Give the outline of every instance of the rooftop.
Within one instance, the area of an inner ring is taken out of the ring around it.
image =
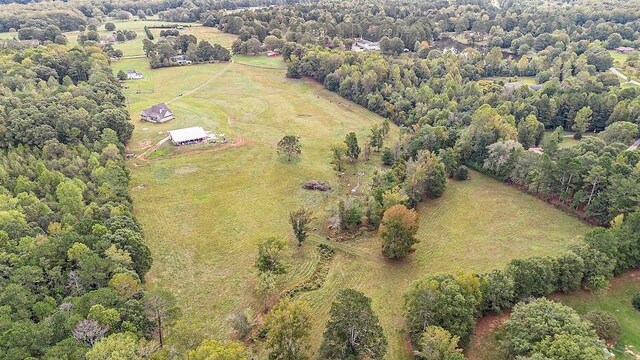
[[[206,132],[204,131],[202,127],[189,127],[191,128],[186,128],[175,130],[169,131],[169,134],[173,142],[177,143],[186,142],[199,139],[206,138],[207,136]]]

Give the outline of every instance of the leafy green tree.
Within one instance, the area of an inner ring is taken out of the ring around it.
[[[515,283],[512,277],[507,272],[499,270],[496,270],[484,275],[482,283],[484,296],[484,304],[483,309],[486,311],[490,311],[499,314],[512,306],[515,298],[514,289]]]
[[[87,352],[86,357],[87,360],[102,360],[106,359],[129,360],[135,360],[140,359],[136,353],[137,347],[137,340],[136,336],[130,333],[117,333],[108,336],[100,340]]]
[[[350,132],[350,133],[346,135],[345,143],[346,147],[346,153],[351,163],[355,162],[358,158],[360,154],[361,150],[358,144],[358,141],[355,133],[354,132]]]
[[[425,279],[414,282],[409,290],[405,295],[405,316],[407,327],[414,343],[418,343],[421,335],[428,326],[439,326],[460,338],[463,346],[468,343],[475,324],[476,314],[478,310],[479,303],[473,292],[452,275],[444,273],[430,274]]]
[[[418,230],[417,213],[412,209],[408,209],[402,205],[395,205],[385,211],[379,229],[379,236],[382,240],[382,252],[385,257],[392,259],[397,259],[405,257],[414,251],[413,245],[420,241],[415,237]]]
[[[291,225],[299,246],[302,246],[308,235],[308,232],[310,228],[310,224],[313,219],[313,213],[309,210],[303,207],[302,207],[297,210],[290,212],[289,221]]]
[[[67,180],[59,184],[56,189],[56,196],[61,212],[79,216],[84,206],[83,189],[77,185],[77,182],[72,180]]]
[[[576,114],[571,130],[575,131],[574,137],[576,140],[580,140],[585,132],[588,130],[591,123],[593,112],[589,106],[587,106],[580,109]]]
[[[122,81],[127,80],[127,76],[125,72],[123,70],[119,70],[117,74],[117,78]]]
[[[278,142],[277,146],[277,150],[278,154],[287,158],[287,161],[291,161],[292,158],[301,154],[301,145],[298,137],[293,135],[286,135]]]
[[[582,359],[605,360],[610,358],[608,353],[605,349],[603,343],[593,336],[570,334],[559,334],[552,337],[547,337],[536,345],[533,355],[540,355],[545,359]]]
[[[111,22],[106,22],[108,23],[105,23],[104,27],[106,31],[114,31],[116,29],[116,25],[115,24]]]
[[[331,163],[335,172],[340,176],[344,173],[345,169],[344,158],[346,151],[345,146],[338,145],[332,146],[332,158]]]
[[[451,360],[464,359],[462,352],[458,347],[459,338],[450,334],[447,330],[437,326],[428,326],[423,333],[418,344],[419,350],[413,352],[417,359],[428,360]]]
[[[354,358],[363,358],[375,360],[383,359],[387,349],[387,342],[377,317],[371,308],[371,299],[354,289],[346,289],[339,292],[336,299],[331,306],[330,317],[325,330],[322,343],[319,350],[319,356],[323,359],[334,360]]]
[[[522,144],[525,149],[536,146],[540,143],[544,135],[544,124],[538,121],[536,116],[533,114],[529,114],[524,120],[519,123],[517,128],[518,132],[518,141]]]
[[[235,341],[231,342],[224,342],[216,340],[205,340],[195,349],[189,351],[188,356],[189,360],[247,360],[246,350],[243,344]]]
[[[518,303],[513,309],[510,319],[504,325],[504,337],[501,344],[510,356],[526,356],[538,351],[548,352],[550,348],[548,341],[557,336],[572,336],[583,337],[593,342],[598,343],[596,335],[590,324],[580,318],[578,314],[571,308],[544,298],[540,298],[530,303]],[[566,344],[558,344],[557,352],[567,351]],[[547,343],[541,345],[546,339]]]
[[[155,330],[157,334],[160,347],[163,347],[164,343],[164,335],[165,329],[175,323],[181,317],[181,309],[178,307],[176,299],[171,293],[161,290],[154,290],[145,292],[144,303],[148,318],[155,323]]]
[[[557,275],[557,283],[556,288],[561,291],[566,293],[574,291],[579,289],[584,275],[584,271],[585,267],[584,260],[573,252],[567,252],[555,259],[555,271]]]
[[[557,281],[557,275],[554,271],[554,262],[549,258],[532,257],[527,259],[516,259],[511,261],[508,265],[506,271],[514,279],[514,289],[515,299],[524,299],[531,296],[544,296],[554,291]]]
[[[269,272],[275,274],[284,274],[286,271],[286,267],[282,259],[285,250],[287,246],[285,240],[272,237],[265,239],[259,246],[255,266],[258,270],[263,273]]]
[[[598,136],[608,144],[617,143],[621,143],[625,145],[630,145],[638,136],[638,125],[630,122],[625,121],[621,121],[610,124],[603,132]]]
[[[373,125],[371,129],[370,130],[369,141],[369,145],[377,152],[379,152],[383,145],[384,141],[383,133],[381,128],[377,125]]]
[[[265,320],[265,328],[267,331],[267,347],[270,351],[269,358],[281,360],[303,360],[309,358],[308,352],[310,339],[310,333],[312,314],[308,304],[300,300],[284,300],[270,311]]]

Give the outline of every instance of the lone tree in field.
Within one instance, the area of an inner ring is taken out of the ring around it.
[[[419,242],[415,237],[418,229],[417,214],[414,209],[409,209],[402,205],[395,205],[385,211],[383,217],[379,230],[379,236],[382,240],[382,252],[385,257],[392,259],[396,259],[403,258],[414,251],[413,246],[415,243]]]
[[[299,300],[285,300],[280,302],[277,306],[270,311],[265,320],[265,327],[267,331],[266,345],[270,352],[269,359],[290,360],[305,360],[310,358],[307,352],[310,347],[310,333],[312,313],[310,307],[306,302]]]
[[[360,147],[359,147],[357,138],[355,133],[353,132],[350,133],[346,135],[345,144],[347,148],[346,152],[349,159],[351,163],[355,162],[358,158],[361,151]]]
[[[159,290],[146,292],[144,300],[145,308],[148,318],[155,323],[160,347],[163,347],[163,337],[164,329],[176,322],[181,315],[181,311],[174,296],[170,292]]]
[[[345,289],[339,293],[330,310],[330,317],[323,336],[323,341],[319,350],[319,358],[326,359],[365,359],[378,360],[383,359],[387,348],[387,342],[377,317],[371,308],[371,299],[360,292],[352,289]]]
[[[371,131],[369,138],[369,145],[377,152],[379,152],[382,147],[384,142],[384,138],[383,131],[378,125],[375,125],[370,129]]]
[[[331,148],[332,152],[332,158],[331,163],[335,172],[336,172],[338,176],[341,176],[345,169],[344,158],[346,151],[343,145],[336,145]]]
[[[258,256],[256,260],[255,266],[259,271],[263,273],[284,274],[286,271],[286,267],[281,258],[286,246],[286,241],[271,237],[264,241],[259,245]]]
[[[117,78],[122,81],[127,80],[127,76],[125,72],[122,70],[120,70],[117,74]]]
[[[104,26],[106,31],[114,31],[116,29],[116,25],[115,24],[111,22],[106,22]]]
[[[293,231],[296,238],[299,246],[302,246],[308,235],[309,225],[313,219],[313,215],[311,211],[308,210],[302,207],[297,210],[291,212],[289,219],[292,226]]]
[[[293,157],[301,154],[301,145],[298,137],[293,135],[286,135],[278,142],[277,147],[277,153],[282,156],[287,156],[287,161],[291,161]]]

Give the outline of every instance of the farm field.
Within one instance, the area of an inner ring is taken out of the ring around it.
[[[230,333],[229,314],[249,308],[260,309],[253,265],[259,242],[270,236],[289,237],[291,245],[289,270],[281,286],[283,291],[308,278],[319,260],[314,245],[328,241],[321,234],[326,227],[326,214],[336,205],[337,193],[366,188],[367,180],[378,165],[375,160],[349,167],[348,175],[339,181],[330,166],[330,146],[343,140],[346,133],[353,130],[363,140],[370,126],[381,118],[310,81],[286,79],[281,58],[235,57],[232,63],[198,65],[150,70],[145,58],[125,59],[113,62],[114,71],[133,69],[144,72],[145,79],[126,82],[126,95],[135,130],[127,152],[142,154],[165,137],[168,130],[200,125],[206,130],[224,134],[231,144],[175,148],[167,142],[146,158],[129,161],[134,210],[144,229],[146,240],[153,253],[154,264],[147,280],[148,286],[168,289],[176,295],[182,308],[184,321],[197,336],[223,338]],[[352,286],[370,296],[389,341],[388,359],[410,359],[403,337],[402,295],[412,282],[432,272],[461,270],[481,272],[504,266],[512,258],[536,255],[553,255],[576,240],[589,229],[587,225],[535,198],[478,173],[472,173],[472,179],[465,182],[450,182],[444,197],[419,206],[421,228],[416,252],[403,262],[387,262],[380,254],[380,245],[375,234],[366,234],[355,240],[331,244],[337,249],[324,286],[318,290],[302,294],[315,310],[313,332],[314,346],[319,345],[331,302],[340,289]],[[288,223],[288,212],[300,205],[311,207],[316,213],[318,231],[302,249],[294,246]],[[288,163],[276,156],[275,145],[284,134],[295,134],[301,137],[303,152],[301,159]],[[140,110],[160,102],[166,102],[177,118],[164,124],[142,123],[139,119]],[[340,190],[328,193],[308,192],[300,187],[303,182],[312,179],[326,180]],[[171,341],[178,342],[182,332],[175,331]]]

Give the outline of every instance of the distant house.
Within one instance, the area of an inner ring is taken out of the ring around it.
[[[632,47],[628,47],[620,46],[622,47],[618,47],[614,49],[620,53],[628,54],[629,53],[636,51],[636,49]]]
[[[191,127],[187,128],[169,131],[170,138],[174,145],[178,146],[183,145],[198,143],[203,141],[207,139],[208,137],[207,133],[200,127]]]
[[[280,52],[278,51],[270,51],[266,53],[266,56],[269,57],[275,57],[280,55]]]
[[[127,78],[129,80],[141,79],[144,77],[142,73],[140,73],[135,70],[127,70],[127,74],[126,72]]]
[[[359,38],[360,39],[356,39],[354,44],[352,48],[355,51],[378,51],[380,50],[380,46],[379,42],[374,42]]]
[[[152,106],[151,108],[146,109],[141,112],[141,118],[146,121],[158,123],[162,123],[173,119],[173,114],[169,108],[163,103]]]
[[[170,58],[171,62],[175,63],[179,65],[188,65],[192,63],[192,61],[190,60],[186,60],[186,59],[184,55],[178,55]]]

